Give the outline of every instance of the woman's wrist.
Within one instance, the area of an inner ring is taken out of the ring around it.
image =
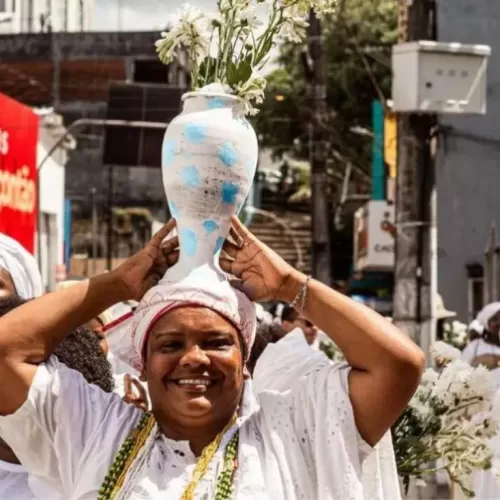
[[[290,271],[283,280],[283,284],[277,294],[277,299],[284,302],[288,304],[292,303],[293,301],[301,291],[303,286],[307,283],[307,276],[303,273],[299,271],[292,267]]]
[[[120,274],[116,269],[112,271],[108,272],[91,279],[95,279],[98,283],[99,289],[102,289],[102,293],[108,297],[109,301],[115,304],[132,299],[131,293],[129,289],[126,285]]]

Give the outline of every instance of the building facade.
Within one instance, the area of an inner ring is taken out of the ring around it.
[[[159,35],[155,32],[100,32],[58,33],[44,33],[0,36],[0,91],[30,106],[51,106],[64,117],[64,123],[70,128],[78,120],[115,118],[156,121],[167,124],[180,110],[180,95],[188,86],[188,75],[181,61],[165,67],[158,59],[154,45]],[[96,248],[91,243],[92,238],[98,240],[97,252],[99,257],[108,255],[108,247],[112,246],[114,255],[128,254],[138,248],[150,234],[150,219],[164,219],[166,203],[159,166],[132,161],[124,155],[109,155],[109,137],[112,131],[104,125],[87,124],[70,130],[78,142],[77,150],[71,152],[65,175],[65,197],[72,205],[73,232],[73,250],[81,254]],[[141,141],[141,148],[159,161],[161,157],[161,142]],[[128,134],[114,143],[115,154],[129,147],[131,158],[134,152],[133,141]],[[91,220],[93,208],[97,211],[99,221],[98,234],[93,234]],[[111,209],[116,226],[112,228],[113,237],[109,239],[108,222]],[[116,87],[118,91],[117,97],[113,92]]]
[[[487,114],[483,116],[455,116],[445,115],[440,118],[441,136],[439,152],[436,165],[438,193],[438,287],[448,309],[455,310],[462,321],[470,320],[482,304],[482,270],[489,231],[493,222],[500,228],[500,129],[497,124],[500,113],[500,60],[497,55],[500,50],[500,2],[488,0],[438,0],[439,37],[440,41],[490,45],[492,49],[487,75]]]
[[[39,179],[39,206],[36,253],[45,288],[54,291],[57,279],[57,270],[65,265],[65,167],[69,158],[68,153],[76,148],[76,143],[71,135],[67,135],[62,116],[50,110],[34,110],[40,116],[37,150],[37,160]],[[67,136],[53,152],[50,151],[62,136]]]
[[[89,31],[92,27],[92,23],[95,0],[0,0],[0,34],[46,33],[51,32],[68,32]]]

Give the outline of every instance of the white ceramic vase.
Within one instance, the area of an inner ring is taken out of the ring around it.
[[[258,145],[255,132],[243,114],[240,101],[235,97],[227,94],[198,91],[183,95],[183,110],[169,125],[165,134],[162,152],[162,172],[165,191],[171,214],[177,221],[177,228],[180,241],[180,261],[166,273],[165,280],[178,281],[199,268],[209,268],[219,274],[218,259],[222,245],[230,229],[230,217],[240,211],[252,185],[258,158]]]

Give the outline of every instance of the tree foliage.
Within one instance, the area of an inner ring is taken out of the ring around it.
[[[323,38],[327,82],[328,130],[332,152],[354,164],[357,168],[368,172],[371,148],[371,139],[352,131],[358,129],[371,129],[371,109],[373,100],[383,95],[387,100],[390,95],[391,65],[391,46],[397,39],[397,0],[346,0],[344,6],[335,18],[322,22]],[[255,123],[261,144],[272,148],[277,154],[293,150],[298,157],[307,157],[308,147],[308,126],[311,116],[311,105],[307,96],[307,81],[300,55],[304,48],[287,43],[280,48],[279,67],[269,75],[265,101]]]

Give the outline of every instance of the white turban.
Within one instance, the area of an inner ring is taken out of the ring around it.
[[[500,312],[500,302],[494,302],[485,306],[478,314],[476,318],[479,324],[483,327],[483,331],[477,333],[483,333],[484,330],[487,330],[489,321],[498,313]]]
[[[248,358],[255,338],[257,321],[254,304],[247,297],[244,293],[234,289],[223,275],[206,268],[198,268],[182,280],[173,283],[164,278],[159,284],[149,290],[140,302],[136,310],[113,322],[106,327],[106,333],[109,347],[115,356],[139,372],[142,370],[144,349],[151,328],[160,317],[178,307],[199,306],[208,308],[220,314],[238,329],[245,344]]]
[[[23,299],[31,299],[39,296],[43,294],[43,290],[42,279],[36,262],[33,256],[16,241],[0,232],[0,267],[5,269],[10,275],[17,293]]]

